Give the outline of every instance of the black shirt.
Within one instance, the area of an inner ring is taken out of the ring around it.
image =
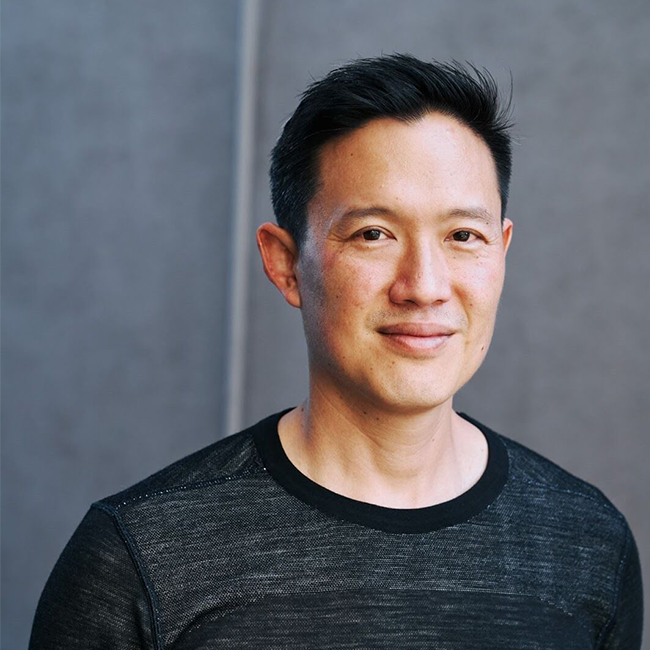
[[[637,546],[625,517],[598,488],[576,477],[544,457],[463,413],[459,414],[480,429],[488,441],[488,465],[478,482],[455,499],[425,508],[397,509],[356,501],[326,489],[299,472],[285,454],[278,435],[277,422],[292,406],[182,459],[128,489],[93,504],[61,554],[39,600],[30,643],[31,650],[51,648],[124,650],[133,648],[191,650],[226,648],[435,648],[441,650],[640,649],[643,620],[642,580]]]

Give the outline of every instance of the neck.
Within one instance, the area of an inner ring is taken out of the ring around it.
[[[304,474],[317,483],[337,493],[357,500],[393,508],[414,508],[430,506],[456,497],[474,484],[482,474],[487,460],[487,446],[482,433],[453,412],[451,399],[431,409],[405,413],[385,405],[346,400],[341,392],[311,380],[309,396],[302,404],[281,418],[278,428],[281,443],[290,461]]]

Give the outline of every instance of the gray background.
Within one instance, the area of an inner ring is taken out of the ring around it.
[[[507,90],[512,69],[515,93],[514,171],[508,215],[515,223],[503,295],[491,350],[478,373],[456,398],[454,406],[527,445],[602,489],[628,518],[640,549],[646,586],[650,581],[650,519],[647,512],[650,399],[649,307],[650,103],[650,10],[646,2],[577,0],[534,3],[475,0],[332,1],[82,0],[5,0],[2,9],[2,429],[2,647],[25,648],[36,603],[54,562],[91,502],[121,489],[178,458],[307,396],[307,357],[299,311],[291,308],[264,276],[253,234],[259,222],[273,220],[267,184],[268,152],[306,83],[351,58],[405,50],[423,58],[468,60],[488,68]]]

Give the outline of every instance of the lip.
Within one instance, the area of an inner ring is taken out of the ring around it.
[[[452,338],[454,333],[430,336],[419,336],[396,333],[390,333],[380,332],[384,340],[397,350],[410,356],[429,357],[439,354],[446,346],[448,340]]]
[[[381,327],[378,331],[383,334],[400,335],[405,335],[411,337],[434,337],[452,335],[455,331],[447,327],[433,323],[420,323],[413,322],[409,323],[402,323]]]

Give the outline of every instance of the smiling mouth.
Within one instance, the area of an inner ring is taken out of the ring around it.
[[[436,354],[440,349],[444,347],[448,340],[452,338],[453,334],[445,334],[429,336],[421,336],[398,333],[389,333],[379,332],[386,341],[390,342],[391,346],[406,352],[428,355]]]

